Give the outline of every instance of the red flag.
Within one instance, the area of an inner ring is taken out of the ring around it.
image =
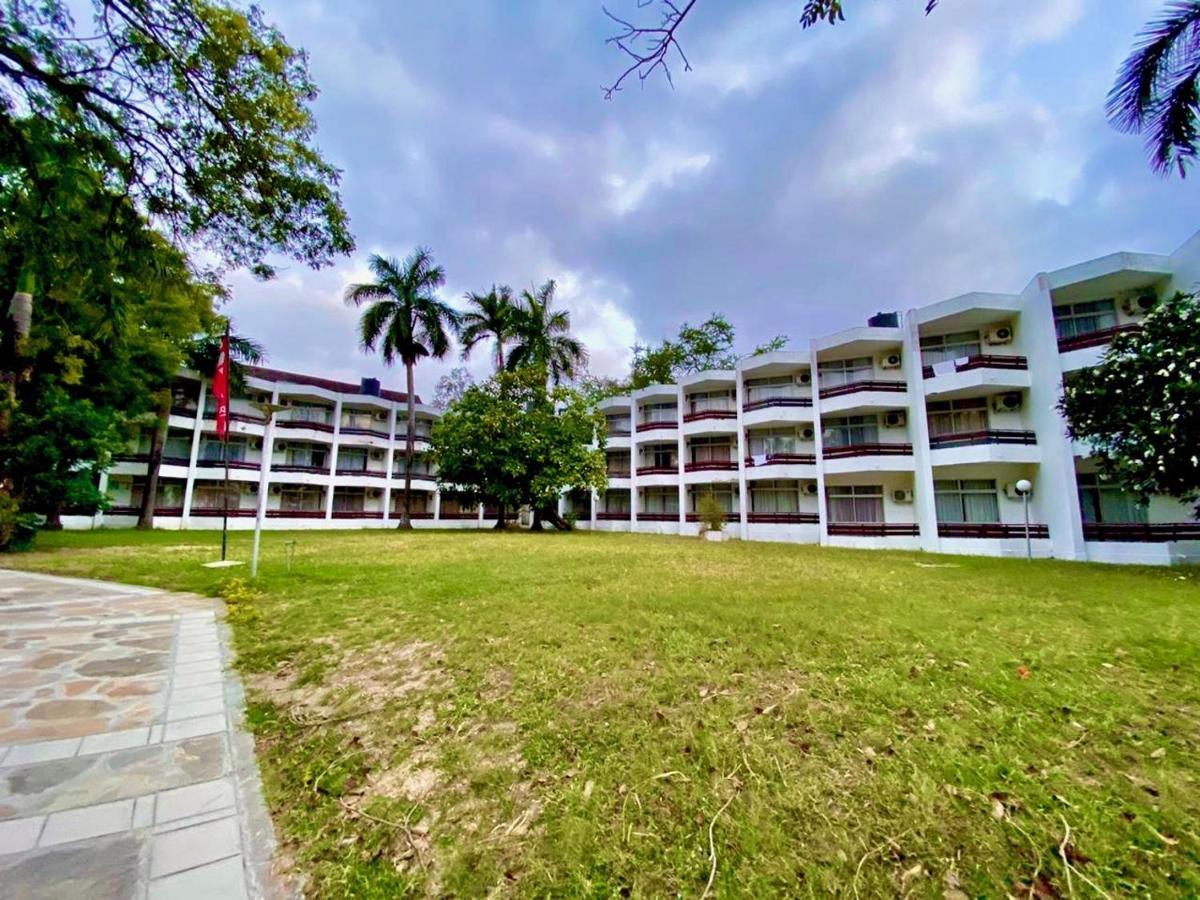
[[[222,338],[214,376],[212,389],[216,404],[216,432],[219,438],[225,440],[228,431],[229,397],[229,336],[227,332]]]

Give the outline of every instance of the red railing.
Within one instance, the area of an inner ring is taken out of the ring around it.
[[[908,443],[865,443],[846,446],[825,448],[823,452],[823,459],[835,459],[868,456],[906,456],[912,454],[912,445]]]
[[[441,510],[438,517],[443,520],[453,520],[457,521],[466,520],[473,520],[478,518],[478,513],[475,511],[459,511],[449,512]]]
[[[992,430],[952,433],[930,437],[929,444],[932,449],[988,444],[1025,445],[1033,445],[1037,444],[1035,432],[1026,430]]]
[[[317,519],[324,518],[325,514],[323,510],[292,510],[270,509],[266,511],[267,518],[294,518]]]
[[[256,462],[246,461],[230,460],[227,467],[233,470],[251,470],[255,471],[260,468],[260,464]],[[220,460],[197,460],[197,468],[214,469],[224,469],[226,464]],[[174,464],[187,465],[187,460],[183,460]],[[164,464],[168,464],[164,458]]]
[[[748,522],[752,524],[819,524],[819,515],[815,513],[758,513],[750,512],[748,516]]]
[[[103,515],[119,515],[126,516],[131,515],[135,516],[140,515],[140,507],[124,505],[114,505],[103,511]]]
[[[1109,344],[1115,336],[1122,334],[1137,332],[1141,330],[1141,325],[1134,323],[1129,323],[1066,338],[1059,338],[1058,343],[1059,353]]]
[[[342,426],[339,434],[346,435],[372,436],[387,439],[391,436],[388,431],[382,431],[372,428]]]
[[[976,523],[937,523],[938,537],[955,538],[1003,539],[1026,537],[1024,524]],[[1031,538],[1043,539],[1049,537],[1048,527],[1043,524],[1031,524],[1029,526],[1029,534]]]
[[[1135,542],[1158,543],[1188,540],[1200,540],[1200,522],[1150,524],[1136,523],[1083,523],[1084,540],[1106,542]]]
[[[955,362],[955,372],[963,372],[983,368],[1011,370],[1027,370],[1028,364],[1027,358],[1023,356],[1007,355],[979,354],[967,358],[963,363]],[[923,367],[923,377],[927,379],[935,376],[934,366],[928,365]]]
[[[637,424],[637,429],[638,433],[656,430],[676,429],[679,424],[675,421],[656,421],[654,422],[645,422]]]
[[[190,512],[190,516],[196,517],[215,518],[223,517],[225,514],[222,508],[218,507],[193,507]],[[251,518],[256,516],[256,509],[232,508],[228,512],[228,517],[233,518]]]
[[[334,509],[332,513],[332,518],[337,519],[383,519],[383,511],[344,510],[338,510]]]
[[[336,474],[340,476],[362,476],[380,478],[387,478],[387,473],[383,470],[345,468],[336,468]]]
[[[735,523],[740,522],[740,513],[736,512],[726,512],[723,520],[727,523]],[[687,522],[696,523],[701,521],[701,517],[699,513],[688,513],[686,517]]]
[[[685,464],[685,472],[718,471],[735,471],[738,467],[736,460],[718,460],[703,462],[693,462]]]
[[[785,454],[768,454],[765,462],[756,467],[777,465],[815,465],[816,461],[815,454]],[[747,467],[755,467],[752,456],[746,456],[745,463]]]
[[[919,528],[917,524],[883,523],[828,523],[827,528],[827,533],[832,536],[862,536],[877,537],[900,536],[919,536]]]
[[[597,512],[596,517],[597,521],[629,521],[631,518],[631,512]]]
[[[732,409],[728,410],[710,410],[685,414],[682,419],[686,423],[707,420],[725,420],[736,419],[737,414],[735,410]]]
[[[328,466],[281,465],[272,466],[272,473],[298,473],[328,475],[329,471]]]
[[[771,407],[812,407],[812,398],[792,397],[775,397],[756,401],[749,401],[743,404],[743,411],[748,412]]]
[[[607,477],[612,478],[629,478],[631,474],[630,469],[627,468],[623,469],[608,469],[606,472]]]
[[[638,520],[644,522],[676,522],[680,519],[678,512],[664,513],[658,513],[638,512]]]
[[[662,474],[673,475],[678,473],[678,466],[673,465],[671,466],[639,466],[636,470],[638,476],[658,475]]]
[[[822,399],[835,397],[859,392],[868,391],[892,393],[904,393],[907,389],[906,383],[902,381],[865,380],[856,382],[819,389],[819,395]]]
[[[288,429],[309,429],[322,432],[332,433],[334,429],[333,424],[315,421],[283,419],[276,420],[276,424],[279,428]]]
[[[629,437],[631,433],[630,429],[626,428],[624,429],[606,429],[606,435],[609,437]]]

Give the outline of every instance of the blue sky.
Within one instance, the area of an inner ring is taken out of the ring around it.
[[[553,277],[600,374],[622,374],[633,342],[657,340],[717,309],[731,318],[744,348],[782,331],[796,342],[858,323],[875,310],[904,309],[974,290],[1018,291],[1034,273],[1122,249],[1169,253],[1197,227],[1196,181],[1163,180],[1149,172],[1139,139],[1115,133],[1104,120],[1103,99],[1136,33],[1162,6],[1162,0],[946,0],[927,18],[921,0],[850,0],[845,24],[801,31],[798,0],[699,0],[680,34],[694,71],[675,71],[674,91],[660,77],[605,101],[600,90],[624,65],[604,39],[614,31],[597,0],[386,2],[382,0],[264,0],[265,11],[294,44],[306,48],[321,95],[316,104],[321,149],[344,173],[342,192],[360,250],[319,273],[291,264],[270,284],[235,273],[230,311],[240,330],[266,342],[274,366],[348,379],[374,374],[399,387],[404,376],[356,348],[355,313],[340,303],[345,284],[365,279],[368,253],[403,254],[427,244],[448,273],[447,300],[501,281],[519,288]],[[425,396],[456,359],[419,366],[417,388]],[[638,17],[637,0],[607,0],[612,11]],[[477,376],[488,371],[486,351],[468,363]]]

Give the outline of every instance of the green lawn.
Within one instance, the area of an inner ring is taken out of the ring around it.
[[[234,591],[230,609],[268,796],[286,855],[313,895],[702,895],[715,867],[709,895],[991,896],[1200,895],[1200,572],[947,557],[629,535],[448,533],[268,533],[259,596]],[[213,533],[99,533],[46,536],[39,552],[4,558],[1,564],[215,593],[229,573],[200,568],[220,539]],[[297,541],[292,572],[285,572],[283,540]],[[234,535],[233,556],[247,558],[249,537]]]

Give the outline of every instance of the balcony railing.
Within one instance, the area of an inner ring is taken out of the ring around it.
[[[740,522],[740,512],[724,512],[723,521],[727,523],[736,523]],[[701,521],[701,514],[692,512],[687,514],[686,521],[694,523]]]
[[[112,459],[114,463],[123,462],[148,463],[150,458],[149,454],[138,453],[136,454],[115,454]],[[160,466],[178,466],[187,467],[189,464],[189,459],[185,457],[165,456],[160,457]]]
[[[750,512],[748,516],[748,523],[753,524],[819,524],[819,517],[818,513],[805,513],[801,512],[787,513],[758,513]]]
[[[919,528],[917,524],[897,523],[828,523],[826,532],[831,536],[855,536],[878,537],[905,536],[919,536]]]
[[[342,425],[339,430],[342,435],[354,435],[378,437],[385,439],[390,438],[390,433],[386,428],[367,426],[368,427],[358,426]]]
[[[976,445],[996,444],[1017,445],[1033,445],[1037,444],[1035,432],[1026,430],[1001,430],[992,429],[970,432],[949,433],[930,437],[929,444],[931,449],[947,448]]]
[[[611,468],[606,470],[607,477],[612,478],[629,478],[631,474],[631,469],[627,467],[625,468]]]
[[[1084,540],[1104,542],[1135,542],[1158,543],[1189,540],[1200,540],[1200,522],[1150,524],[1144,523],[1083,523]]]
[[[331,423],[313,420],[280,418],[276,423],[278,427],[285,429],[308,429],[328,433],[332,433],[334,429]]]
[[[1141,331],[1141,325],[1134,323],[1129,323],[1060,339],[1057,341],[1059,353],[1109,344],[1117,335]]]
[[[637,430],[639,433],[657,430],[661,430],[674,429],[678,427],[678,422],[673,419],[668,421],[658,421],[642,422],[637,425]]]
[[[596,517],[598,521],[629,521],[631,518],[631,512],[618,512],[598,511]]]
[[[736,460],[730,459],[728,460],[714,460],[699,462],[692,462],[686,463],[684,468],[686,472],[721,471],[735,471],[738,467]]]
[[[823,399],[867,391],[893,393],[904,393],[907,389],[906,383],[902,381],[884,380],[864,380],[845,384],[832,386],[820,389],[819,396]]]
[[[274,509],[268,509],[265,514],[269,518],[300,518],[313,519],[324,518],[325,514],[324,510],[296,510]]]
[[[608,437],[628,437],[631,435],[631,431],[629,427],[622,428],[606,428],[605,432]]]
[[[357,468],[337,467],[336,474],[340,476],[360,476],[380,478],[387,478],[387,473],[383,470],[379,470],[363,468]]]
[[[219,518],[225,516],[225,511],[219,506],[214,507],[210,506],[200,507],[193,507],[190,512],[190,516],[196,517]],[[233,518],[251,518],[256,516],[256,510],[252,508],[243,508],[237,507],[228,509],[228,517]]]
[[[836,459],[869,456],[907,456],[912,454],[912,445],[908,443],[863,443],[837,447],[828,447],[823,449],[823,459]]]
[[[734,408],[727,409],[710,409],[697,411],[688,413],[683,416],[683,421],[686,423],[708,420],[727,420],[736,419],[737,414]]]
[[[1021,524],[979,523],[937,523],[938,537],[953,538],[1003,539],[1025,538],[1025,526]],[[1029,526],[1029,536],[1033,538],[1044,539],[1049,537],[1048,527],[1043,524],[1031,524]]]
[[[188,418],[193,418],[197,415],[198,405],[187,405],[179,404],[170,406],[170,415]]]
[[[309,465],[284,464],[272,466],[272,473],[291,473],[314,474],[326,475],[330,473],[328,465],[319,466]]]
[[[382,511],[352,510],[340,510],[334,509],[332,512],[332,518],[337,519],[356,519],[360,520],[381,519],[385,516]]]
[[[792,396],[775,396],[754,400],[748,400],[743,405],[743,412],[750,412],[761,409],[775,407],[812,407],[812,397]]]
[[[747,467],[759,467],[777,465],[815,465],[816,461],[815,454],[787,453],[778,453],[774,454],[767,454],[765,461],[756,466],[753,456],[746,456],[745,463]]]
[[[656,465],[646,466],[638,466],[636,472],[638,476],[659,475],[673,475],[678,473],[678,466],[673,464],[669,466],[660,466]]]
[[[453,520],[457,521],[468,520],[473,520],[478,518],[478,512],[473,510],[469,511],[456,511],[448,512],[444,509],[439,512],[439,518],[443,520]]]
[[[1027,358],[1023,356],[980,354],[969,357],[961,362],[955,361],[954,368],[956,372],[964,372],[982,368],[1012,370],[1027,370],[1028,366]],[[931,365],[925,365],[923,369],[923,376],[926,380],[935,376],[935,368]]]
[[[228,460],[228,468],[232,470],[244,470],[257,471],[260,467],[260,463],[252,461],[240,460]],[[198,459],[196,464],[197,468],[204,469],[225,469],[226,463],[219,459]],[[186,460],[180,460],[177,464],[186,466],[188,464]],[[168,464],[165,458],[162,463]]]

